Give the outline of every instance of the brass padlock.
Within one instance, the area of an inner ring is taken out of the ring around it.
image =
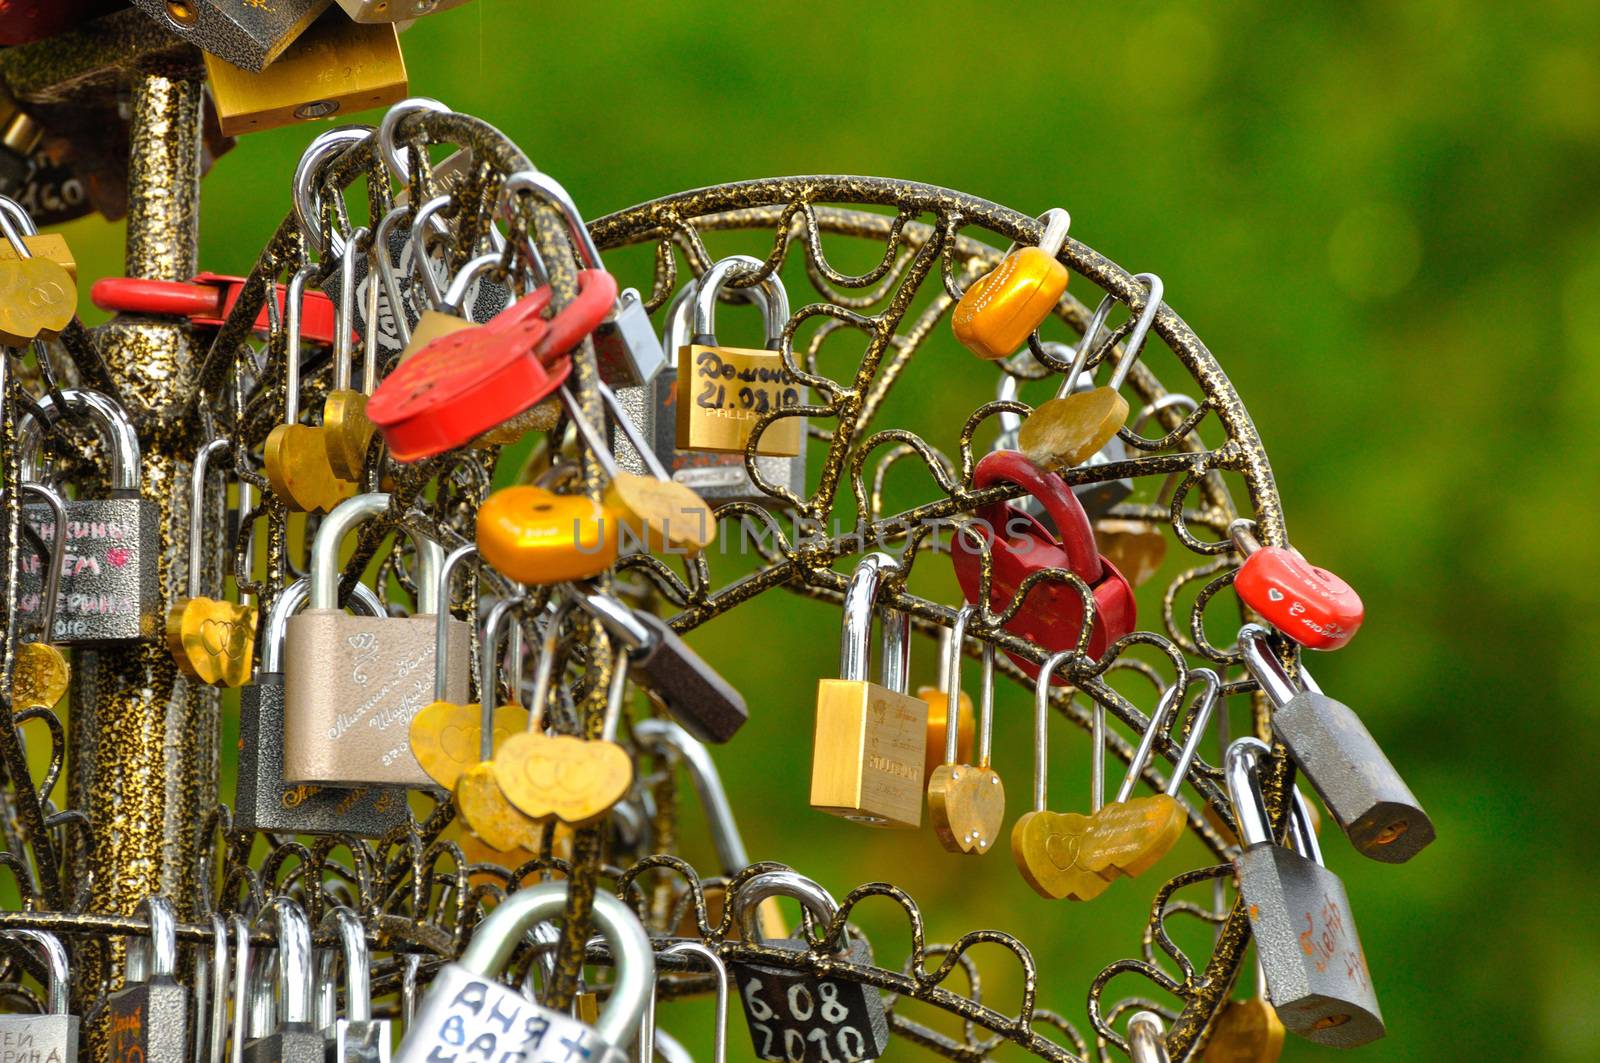
[[[868,681],[869,639],[877,591],[884,576],[899,571],[899,564],[887,553],[872,552],[860,561],[845,592],[840,678],[819,680],[810,804],[819,810],[874,826],[917,828],[921,822],[928,711],[927,703],[906,693],[909,653],[908,628],[904,613],[887,612],[883,624],[882,684]]]
[[[338,608],[339,546],[349,529],[388,510],[388,493],[357,494],[333,509],[318,528],[311,551],[309,607],[288,621],[285,655],[285,783],[348,787],[377,786],[437,788],[413,755],[409,741],[410,719],[434,699],[435,667],[445,667],[447,700],[462,704],[468,699],[469,627],[464,621],[448,620],[448,650],[442,662],[437,659],[436,628],[442,548],[432,541],[412,533],[417,556],[416,611],[410,617],[375,619],[348,614]]]

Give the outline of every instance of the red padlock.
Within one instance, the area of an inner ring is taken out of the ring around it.
[[[198,274],[189,282],[111,276],[97,281],[91,287],[91,300],[101,311],[186,317],[197,326],[220,327],[237,302],[244,287],[245,278],[207,273]],[[336,309],[328,295],[315,291],[305,292],[301,315],[301,342],[321,346],[332,345],[336,324]],[[269,307],[263,304],[252,327],[256,335],[264,337],[270,333]],[[281,321],[285,303],[285,285],[277,284],[274,288]]]
[[[615,278],[603,270],[588,270],[578,273],[579,294],[550,320],[541,316],[552,298],[549,287],[540,288],[513,303],[481,328],[465,329],[439,337],[407,359],[373,392],[366,405],[367,416],[382,433],[394,459],[410,463],[458,447],[527,410],[554,393],[571,373],[570,352],[603,321],[617,295]]]
[[[1245,558],[1233,582],[1239,598],[1283,635],[1312,650],[1335,650],[1351,641],[1364,619],[1364,606],[1357,592],[1335,574],[1310,564],[1296,550],[1262,546],[1253,534],[1254,522],[1241,518],[1230,525],[1230,536]]]
[[[1082,578],[1093,590],[1095,611],[1087,648],[1088,656],[1098,659],[1112,642],[1135,630],[1136,606],[1131,586],[1111,562],[1099,554],[1090,523],[1080,502],[1062,478],[1043,469],[1018,451],[1001,450],[985,455],[974,468],[973,487],[979,489],[1006,482],[1022,486],[1044,509],[1063,537],[1059,540],[1030,514],[1005,502],[978,508],[972,527],[987,544],[993,560],[990,608],[1004,610],[1028,575],[1050,568],[1067,569]],[[1076,648],[1081,628],[1082,598],[1070,584],[1049,580],[1035,583],[1004,630],[1036,643],[1051,652]],[[977,601],[982,553],[964,534],[955,535],[951,551],[956,576],[968,603]],[[1038,666],[1011,654],[1013,661],[1031,678],[1037,678]],[[1052,680],[1060,686],[1071,682],[1065,674]]]

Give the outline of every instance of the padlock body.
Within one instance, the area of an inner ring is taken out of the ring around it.
[[[323,1030],[323,1034],[327,1047],[326,1063],[391,1063],[391,1024],[389,1020],[353,1020],[341,1018]]]
[[[283,675],[267,673],[240,691],[240,729],[234,823],[237,829],[315,835],[347,834],[375,839],[404,824],[409,816],[404,790],[388,787],[344,788],[285,784],[283,772],[285,687]]]
[[[1236,862],[1241,893],[1247,908],[1270,999],[1286,1029],[1316,1043],[1339,1047],[1357,1047],[1384,1035],[1383,1021],[1342,881],[1329,870],[1291,850],[1270,843],[1253,846],[1242,853]]]
[[[173,5],[163,0],[131,0],[134,4],[162,26],[205,51],[245,71],[261,71],[283,53],[329,5],[330,0],[274,0],[270,3],[232,0],[193,0],[181,6],[183,15],[174,14]]]
[[[306,1024],[287,1025],[274,1034],[246,1042],[243,1048],[243,1063],[326,1063],[326,1045],[320,1033],[313,1030]]]
[[[189,1046],[189,991],[169,975],[154,975],[146,982],[128,986],[108,997],[110,1059],[119,1063],[186,1063]]]
[[[1364,606],[1358,594],[1336,574],[1312,565],[1293,551],[1281,547],[1259,547],[1243,561],[1233,583],[1240,599],[1286,636],[1313,650],[1335,650],[1353,639],[1364,618]]]
[[[12,1063],[77,1063],[80,1020],[78,1016],[54,1014],[30,1015],[0,1014],[0,1059]]]
[[[666,357],[637,290],[630,288],[619,293],[615,309],[593,334],[598,369],[603,380],[614,388],[642,386],[652,381],[665,364]]]
[[[821,977],[813,973],[754,963],[734,962],[729,967],[745,1014],[756,1057],[776,1063],[842,1063],[879,1058],[888,1044],[888,1026],[881,996],[876,989],[848,979]],[[870,966],[872,959],[865,939],[853,939],[845,962]],[[803,951],[806,945],[792,938],[765,943],[785,950]]]
[[[632,661],[631,670],[637,681],[648,686],[662,701],[674,719],[695,738],[703,742],[722,743],[729,741],[748,719],[748,708],[742,695],[679,637],[666,622],[651,614],[638,614],[636,619],[651,630],[655,643]]]
[[[396,1053],[395,1063],[507,1063],[576,1063],[621,1063],[626,1057],[619,1049],[601,1042],[594,1030],[573,1018],[545,1008],[512,989],[454,962],[442,968],[420,1005]]]
[[[758,420],[777,410],[802,404],[802,390],[785,369],[779,351],[691,344],[681,348],[678,357],[677,448],[688,450],[743,454]],[[798,456],[805,433],[805,417],[785,417],[769,424],[759,438],[756,454],[789,457]]]
[[[285,644],[285,694],[284,782],[291,785],[435,787],[409,749],[410,718],[435,699],[435,617],[428,615],[393,619],[360,617],[338,610],[306,609],[289,619]],[[452,618],[448,622],[445,699],[459,704],[468,701],[469,626]]]
[[[979,357],[993,361],[1008,357],[1025,343],[1029,334],[1039,327],[1059,301],[1067,286],[1069,274],[1067,268],[1037,246],[1022,247],[1008,255],[997,267],[970,285],[955,308],[952,318],[953,331],[959,341]]]
[[[51,642],[61,645],[90,645],[142,640],[165,633],[158,579],[159,509],[154,501],[133,497],[68,501],[66,505],[67,539]],[[43,605],[41,590],[49,562],[28,550],[19,558],[18,615],[28,618]],[[31,504],[23,506],[25,516],[48,546],[56,533],[52,512],[47,506]]]
[[[810,804],[818,810],[873,826],[914,828],[921,824],[928,713],[928,703],[869,681],[823,679],[819,681]]]
[[[360,22],[393,22],[412,19],[440,12],[465,2],[467,0],[337,0],[340,6],[353,21]]]
[[[1272,729],[1302,770],[1357,850],[1372,859],[1394,863],[1406,862],[1434,839],[1436,833],[1428,816],[1355,712],[1342,703],[1314,691],[1303,691],[1272,714]]]

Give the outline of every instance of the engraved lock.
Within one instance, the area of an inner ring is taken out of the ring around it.
[[[972,855],[985,854],[1000,834],[1004,819],[1005,795],[1001,778],[990,766],[994,697],[994,644],[983,642],[981,691],[976,764],[965,763],[959,752],[959,728],[946,728],[943,760],[928,777],[927,790],[930,817],[936,836],[946,851]],[[977,610],[969,604],[957,612],[947,653],[945,704],[959,704],[961,648],[968,623]]]
[[[234,825],[242,830],[318,835],[346,834],[375,839],[408,822],[409,812],[403,791],[382,787],[345,788],[285,783],[283,770],[285,701],[284,642],[289,618],[304,605],[309,595],[309,579],[302,578],[279,592],[266,616],[256,680],[240,689],[240,728]],[[355,584],[351,604],[376,619],[386,615],[378,595],[364,584]]]
[[[848,1063],[879,1058],[887,1048],[888,1026],[882,998],[877,988],[852,980],[748,961],[734,961],[730,966],[758,1059],[791,1063]],[[821,885],[790,870],[759,873],[741,886],[733,897],[735,918],[746,942],[801,953],[813,951],[803,936],[765,941],[757,924],[757,910],[766,899],[784,896],[796,899],[824,931],[838,914],[838,905]],[[860,967],[873,965],[868,939],[841,926],[837,960]]]
[[[321,1030],[326,1047],[326,1063],[388,1063],[391,1054],[392,1024],[388,1019],[373,1019],[369,978],[370,960],[365,928],[357,914],[350,908],[340,905],[329,909],[322,919],[321,929],[335,933],[338,945],[321,951],[318,961],[315,1026]],[[343,1015],[338,1015],[338,985],[335,977],[341,964],[344,972],[345,1004]]]
[[[459,960],[442,967],[420,1004],[397,1051],[396,1063],[422,1063],[472,1057],[495,1061],[519,1057],[523,1063],[625,1063],[655,980],[655,962],[650,940],[635,914],[618,898],[602,891],[594,896],[593,917],[611,952],[616,972],[609,996],[592,1027],[539,1004],[496,980],[525,934],[538,923],[558,917],[566,910],[567,885],[553,882],[520,889],[508,896],[476,927]]]
[[[1240,600],[1285,636],[1310,649],[1327,651],[1341,648],[1354,637],[1364,618],[1364,608],[1358,593],[1336,574],[1309,563],[1293,548],[1262,547],[1254,535],[1255,523],[1243,517],[1230,523],[1230,537],[1244,558],[1233,582]]]
[[[905,692],[909,659],[908,625],[903,612],[887,610],[883,623],[882,684],[868,681],[869,639],[877,593],[883,578],[900,573],[900,566],[889,554],[868,553],[855,568],[845,594],[841,640],[841,678],[819,680],[810,802],[815,809],[874,826],[917,828],[921,821],[928,704]]]
[[[299,906],[284,896],[272,897],[250,925],[252,933],[271,923],[277,931],[278,948],[251,950],[247,963],[241,946],[240,968],[245,972],[245,993],[235,1004],[237,1010],[249,1010],[249,1024],[243,1045],[242,1063],[326,1063],[324,1038],[313,1026],[311,931],[306,916]],[[272,974],[269,979],[266,965],[275,958]],[[282,1004],[279,1008],[276,998],[282,996]]]
[[[772,508],[785,506],[787,501],[762,490],[752,479],[743,453],[718,453],[680,449],[676,443],[679,400],[677,354],[692,342],[692,313],[699,281],[691,281],[680,288],[666,308],[662,344],[669,361],[647,388],[621,388],[617,397],[673,480],[693,489],[708,503],[746,502]],[[793,457],[757,455],[753,461],[760,480],[802,499],[807,495],[804,433],[800,439],[801,452]],[[725,290],[723,294],[756,303],[767,322],[774,319],[766,285]],[[632,472],[644,471],[645,463],[630,441],[618,441],[617,458],[620,466]],[[761,261],[748,256],[732,256],[752,269],[760,267]]]
[[[392,24],[358,24],[336,12],[311,22],[265,69],[247,70],[207,50],[205,58],[208,80],[223,135],[233,136],[390,105],[407,96],[407,75],[396,29]],[[288,0],[274,0],[274,6],[282,6]],[[193,7],[192,0],[182,6]]]
[[[530,818],[513,806],[495,777],[494,756],[512,736],[527,731],[529,713],[514,703],[498,704],[497,664],[501,631],[524,605],[520,597],[495,602],[486,618],[480,643],[479,704],[441,713],[437,708],[456,709],[451,703],[437,701],[424,711],[432,717],[425,721],[422,712],[413,721],[412,746],[437,782],[442,774],[432,768],[443,760],[435,755],[424,761],[422,754],[429,744],[418,739],[432,737],[436,751],[453,755],[446,769],[457,772],[450,785],[460,820],[470,833],[498,854],[527,854],[520,859],[532,859],[540,847],[544,824]],[[521,624],[511,623],[514,667],[521,672]],[[471,754],[465,764],[454,760],[458,744]],[[500,857],[503,866],[514,867],[518,861]],[[520,684],[515,678],[510,685],[514,700]]]
[[[215,686],[236,687],[246,682],[252,669],[257,622],[256,606],[202,596],[203,543],[207,518],[205,487],[211,457],[231,451],[231,442],[226,439],[213,439],[201,447],[192,466],[188,536],[187,595],[174,602],[166,614],[167,646],[179,667],[189,677]]]
[[[756,271],[743,256],[736,256],[716,262],[698,281],[692,303],[690,343],[677,351],[677,365],[680,400],[677,404],[677,445],[679,449],[744,454],[760,419],[803,403],[803,389],[786,368],[781,354],[782,336],[790,318],[787,294],[774,273],[760,283],[766,293],[767,347],[763,349],[720,347],[714,333],[714,314],[719,293],[733,278]],[[798,458],[803,452],[807,421],[801,416],[788,416],[768,422],[757,439],[755,454]]]
[[[189,1040],[189,989],[176,980],[177,953],[175,912],[170,901],[159,895],[150,895],[139,906],[149,916],[150,938],[130,940],[127,947],[124,988],[109,995],[109,1057],[119,1063],[186,1063],[191,1046]]]
[[[54,337],[74,320],[78,303],[78,293],[74,276],[59,262],[44,254],[35,254],[29,246],[27,234],[32,231],[32,223],[20,209],[22,217],[14,220],[11,211],[0,211],[0,229],[10,254],[0,258],[0,344],[15,347]]]
[[[286,376],[284,422],[271,428],[263,448],[264,472],[274,494],[293,512],[326,512],[356,493],[356,484],[339,478],[333,471],[327,449],[327,438],[320,428],[299,424],[301,359],[300,352],[305,284],[320,268],[308,262],[298,268],[287,285],[284,327]]]
[[[140,497],[140,447],[136,433],[119,403],[103,394],[81,389],[64,389],[38,397],[35,404],[51,418],[69,412],[85,414],[96,423],[109,452],[111,492],[107,499],[74,499],[66,503],[66,559],[50,642],[66,645],[92,645],[123,642],[155,637],[163,624],[158,581],[159,508],[154,500]],[[22,458],[22,481],[39,481],[38,458],[41,427],[32,410],[25,410],[17,420],[17,446]],[[18,613],[24,617],[40,606],[41,573],[37,567],[20,573]],[[58,533],[43,506],[24,506],[25,517],[46,542]]]
[[[1383,1036],[1385,1028],[1342,881],[1321,865],[1321,856],[1301,798],[1296,797],[1290,816],[1290,832],[1300,852],[1275,844],[1257,779],[1259,758],[1271,752],[1262,741],[1243,737],[1230,744],[1224,758],[1226,779],[1243,845],[1235,864],[1238,882],[1266,979],[1267,993],[1286,1029],[1316,1043],[1338,1047],[1355,1047]]]
[[[979,357],[990,360],[1005,358],[1017,350],[1050,314],[1067,288],[1069,272],[1058,260],[1070,226],[1070,214],[1055,207],[1039,217],[1046,224],[1038,246],[1010,247],[1000,264],[967,287],[951,316],[956,339]]]
[[[1170,1063],[1170,1058],[1165,1046],[1163,1026],[1159,1017],[1154,1012],[1143,1010],[1132,1015],[1128,1024],[1128,1042],[1130,1063]]]
[[[56,535],[47,548],[29,523],[21,524],[23,538],[33,545],[36,557],[45,567],[42,595],[34,612],[39,618],[39,633],[34,641],[20,641],[15,645],[11,695],[13,705],[23,708],[38,706],[53,708],[67,692],[71,677],[70,664],[61,650],[50,642],[60,590],[60,578],[66,559],[66,536]],[[49,508],[55,527],[67,527],[66,504],[58,492],[42,484],[28,482],[21,485],[20,494],[39,498]],[[23,560],[24,571],[29,562]]]
[[[340,546],[348,530],[387,511],[390,495],[370,492],[341,503],[319,525],[311,550],[308,608],[288,621],[286,647],[285,782],[348,787],[366,785],[433,788],[433,784],[409,747],[410,719],[432,699],[436,667],[445,669],[451,701],[464,702],[469,694],[470,626],[453,618],[449,652],[443,660],[436,659],[436,617],[442,549],[436,543],[408,530],[417,554],[416,611],[410,617],[375,619],[349,615],[338,608]]]
[[[260,71],[279,57],[329,5],[330,0],[274,0],[271,4],[230,0],[131,0],[135,5],[168,30],[201,49],[247,71]]]
[[[1321,693],[1302,664],[1300,672],[1304,685],[1292,681],[1274,652],[1269,632],[1256,625],[1245,625],[1238,636],[1248,670],[1273,704],[1272,729],[1309,780],[1358,852],[1377,861],[1404,863],[1434,840],[1435,826],[1353,709]]]
[[[67,952],[56,936],[44,931],[29,929],[0,929],[0,936],[36,946],[43,955],[47,972],[45,1014],[0,1014],[0,1044],[8,1055],[19,1063],[36,1060],[46,1063],[77,1063],[80,1019],[68,1011],[69,971]]]

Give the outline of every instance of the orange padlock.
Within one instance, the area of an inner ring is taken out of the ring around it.
[[[1052,208],[1039,218],[1046,226],[1039,245],[1010,249],[1001,264],[969,285],[954,310],[952,324],[956,338],[977,356],[989,360],[1004,359],[1020,348],[1049,315],[1067,288],[1069,272],[1057,259],[1070,227],[1070,216],[1064,209]]]
[[[532,485],[517,485],[492,492],[478,509],[476,537],[481,556],[504,575],[523,584],[540,585],[591,578],[609,569],[619,556],[619,513],[582,495],[560,494]]]

